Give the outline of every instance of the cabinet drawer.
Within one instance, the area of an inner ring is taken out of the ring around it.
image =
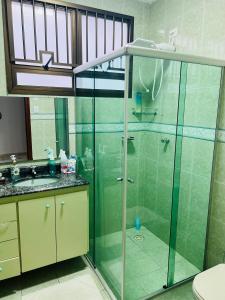
[[[14,240],[12,240],[0,243],[0,261],[6,260],[9,259],[19,257],[18,240],[16,239]]]
[[[14,221],[10,222],[0,223],[0,242],[9,241],[7,240],[17,239],[18,234],[17,231],[17,221]]]
[[[10,259],[8,260],[0,261],[0,280],[3,280],[12,277],[20,275],[20,264],[18,256],[17,258]]]
[[[13,221],[17,220],[16,204],[14,203],[9,203],[11,204],[6,204],[0,205],[0,223],[8,222],[9,221]]]

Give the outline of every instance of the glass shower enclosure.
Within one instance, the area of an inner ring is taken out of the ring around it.
[[[204,269],[205,261],[209,205],[218,109],[223,71],[223,63],[214,60],[128,45],[119,50],[92,63],[88,63],[75,69],[76,91],[76,142],[79,159],[79,173],[90,181],[90,250],[88,256],[90,261],[118,299],[135,300],[148,298],[192,277]]]

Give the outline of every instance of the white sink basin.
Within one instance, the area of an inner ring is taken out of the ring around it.
[[[14,186],[19,187],[33,187],[45,185],[55,183],[59,181],[59,179],[57,178],[33,178],[35,179],[30,179],[18,182],[14,184]]]

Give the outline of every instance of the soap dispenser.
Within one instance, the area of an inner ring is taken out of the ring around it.
[[[47,152],[48,158],[48,163],[50,176],[53,177],[56,175],[56,163],[54,158],[53,151],[50,147],[48,147],[44,150]]]
[[[83,160],[83,163],[85,167],[86,171],[94,170],[93,169],[93,163],[94,157],[93,159],[92,149],[90,149],[87,147],[86,147]]]
[[[13,165],[13,167],[11,169],[11,176],[12,182],[14,182],[19,179],[20,175],[20,170],[18,166],[17,167],[16,157],[15,155],[11,155],[10,157],[12,161]]]

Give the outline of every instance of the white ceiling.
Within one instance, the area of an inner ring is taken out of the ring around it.
[[[138,0],[141,2],[147,3],[151,5],[152,4],[158,0]]]

